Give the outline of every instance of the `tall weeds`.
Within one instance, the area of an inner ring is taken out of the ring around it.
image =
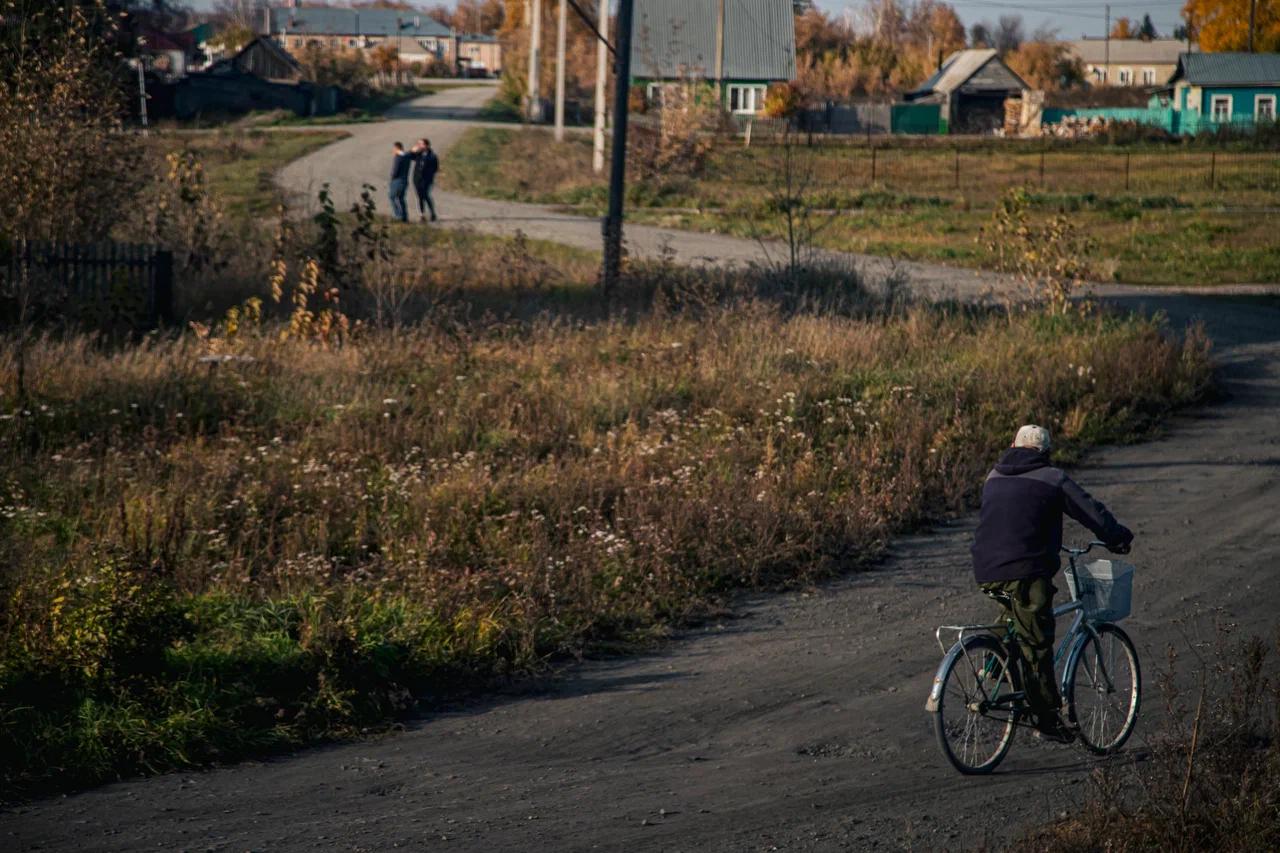
[[[540,665],[547,657],[600,644],[641,639],[702,611],[730,587],[806,581],[871,560],[892,532],[965,507],[1012,423],[1046,422],[1076,446],[1126,437],[1203,391],[1209,378],[1206,342],[1194,331],[1182,340],[1137,317],[893,306],[730,287],[729,277],[654,269],[634,285],[656,303],[607,319],[512,285],[545,308],[536,318],[493,314],[494,294],[434,294],[422,321],[384,328],[360,322],[341,338],[282,333],[281,321],[241,316],[237,328],[106,349],[83,337],[42,337],[26,348],[26,401],[16,401],[14,351],[0,344],[0,450],[6,462],[0,497],[4,656],[0,659],[0,733],[7,786],[60,785],[217,759],[353,730],[406,709],[412,698]]]

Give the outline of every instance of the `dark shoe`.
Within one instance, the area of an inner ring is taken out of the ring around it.
[[[438,221],[438,217],[434,214],[432,214],[430,218],[430,222],[434,222]]]
[[[1071,744],[1076,738],[1075,730],[1063,722],[1062,718],[1056,714],[1045,715],[1037,719],[1033,735],[1043,741],[1062,744]]]

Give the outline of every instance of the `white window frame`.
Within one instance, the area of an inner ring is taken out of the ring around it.
[[[1254,116],[1255,122],[1259,122],[1266,121],[1275,122],[1277,118],[1277,96],[1273,94],[1267,95],[1260,94],[1255,96],[1254,111]],[[1268,104],[1270,108],[1268,116],[1264,118],[1262,114],[1262,104]]]
[[[728,87],[730,111],[736,114],[753,115],[762,111],[767,93],[767,87],[759,84],[733,84]]]
[[[1144,68],[1142,71],[1142,85],[1147,86],[1155,85],[1156,81],[1156,72],[1154,68]]]
[[[1117,79],[1120,86],[1128,86],[1133,85],[1133,76],[1132,69],[1127,67],[1120,67],[1118,71]]]
[[[1210,102],[1210,116],[1212,121],[1217,122],[1231,122],[1232,118],[1233,104],[1234,98],[1229,95],[1212,95]],[[1225,118],[1220,118],[1218,112],[1218,106],[1221,102],[1226,104],[1226,111]]]

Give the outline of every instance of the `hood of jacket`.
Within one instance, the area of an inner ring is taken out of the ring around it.
[[[1009,449],[1004,452],[995,466],[995,470],[1002,475],[1011,476],[1020,474],[1051,465],[1048,453],[1032,448],[1015,447]]]

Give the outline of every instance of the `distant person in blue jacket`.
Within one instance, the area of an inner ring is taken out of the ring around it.
[[[431,192],[435,176],[439,169],[438,157],[431,148],[429,140],[423,137],[413,146],[412,153],[414,159],[412,179],[418,201],[420,215],[423,222],[427,220],[426,211],[430,209],[430,221],[437,221],[436,210]]]
[[[398,141],[393,144],[393,161],[390,174],[389,193],[393,217],[401,222],[407,222],[407,211],[405,200],[410,172],[413,161],[413,156],[404,150],[402,143]]]
[[[1064,513],[1088,528],[1114,553],[1127,553],[1134,534],[1060,469],[1050,465],[1050,431],[1034,424],[1020,427],[1011,448],[1004,452],[984,483],[979,521],[972,550],[975,578],[983,592],[1001,604],[1001,620],[1011,619],[1023,657],[1028,705],[1041,738],[1067,743],[1075,737],[1060,716],[1061,699],[1054,670],[1054,655],[1053,576],[1059,571]]]

